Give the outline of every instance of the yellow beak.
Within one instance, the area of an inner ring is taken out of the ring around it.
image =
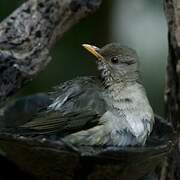
[[[98,52],[99,48],[95,46],[87,44],[83,44],[82,46],[97,58],[98,60],[103,59],[103,56]]]

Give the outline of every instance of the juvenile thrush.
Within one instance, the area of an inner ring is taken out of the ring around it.
[[[96,57],[97,66],[100,73],[100,78],[92,77],[80,77],[63,83],[53,88],[53,91],[48,93],[49,105],[42,109],[31,118],[21,124],[18,124],[17,129],[20,129],[31,134],[57,134],[66,142],[76,145],[87,145],[110,146],[125,146],[144,145],[148,136],[151,132],[153,126],[154,118],[153,112],[146,95],[145,90],[140,79],[138,58],[136,52],[132,49],[120,45],[115,43],[112,43],[100,48],[90,45],[84,44],[83,46]]]

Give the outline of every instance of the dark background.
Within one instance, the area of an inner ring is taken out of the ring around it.
[[[100,9],[93,15],[88,17],[75,26],[59,41],[51,52],[53,59],[44,71],[21,91],[18,95],[22,95],[49,90],[52,86],[58,83],[78,76],[87,75],[93,75],[97,73],[94,59],[81,47],[81,43],[86,43],[93,44],[100,47],[112,41],[118,42],[136,49],[140,58],[142,77],[149,99],[155,112],[161,115],[164,115],[164,106],[163,101],[165,78],[165,74],[167,55],[167,30],[166,23],[163,11],[163,4],[162,0],[137,0],[133,1],[121,0],[104,0]],[[2,20],[6,17],[24,1],[22,0],[0,0],[0,20]]]

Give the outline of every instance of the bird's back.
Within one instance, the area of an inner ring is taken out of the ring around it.
[[[4,122],[6,125],[6,127],[14,128],[22,134],[27,134],[31,135],[40,134],[47,134],[58,133],[61,137],[71,133],[90,128],[96,125],[100,116],[105,112],[106,106],[105,102],[102,96],[101,90],[101,86],[96,78],[92,77],[80,77],[75,79],[62,83],[57,86],[53,88],[53,90],[46,95],[48,98],[48,102],[47,106],[40,109],[36,104],[40,104],[38,103],[30,104],[29,102],[28,106],[33,105],[35,106],[32,108],[37,110],[32,112],[31,118],[22,119],[17,119],[13,118],[14,122],[19,122],[7,124],[8,121]],[[28,96],[22,100],[16,100],[13,106],[8,107],[5,112],[9,112],[10,109],[17,109],[16,104],[21,103],[26,106],[27,99],[31,99],[33,98]],[[22,114],[27,114],[28,109],[24,109],[24,105],[20,110]],[[10,116],[6,113],[6,120]]]

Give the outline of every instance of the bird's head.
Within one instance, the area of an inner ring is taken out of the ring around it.
[[[139,67],[138,58],[136,53],[133,49],[123,46],[120,45],[116,43],[110,43],[112,44],[108,44],[101,48],[96,47],[96,46],[85,44],[83,44],[83,47],[93,54],[97,59],[98,68],[101,72],[101,78],[106,81],[107,84],[110,84],[112,82],[122,82],[135,81],[139,80]]]

